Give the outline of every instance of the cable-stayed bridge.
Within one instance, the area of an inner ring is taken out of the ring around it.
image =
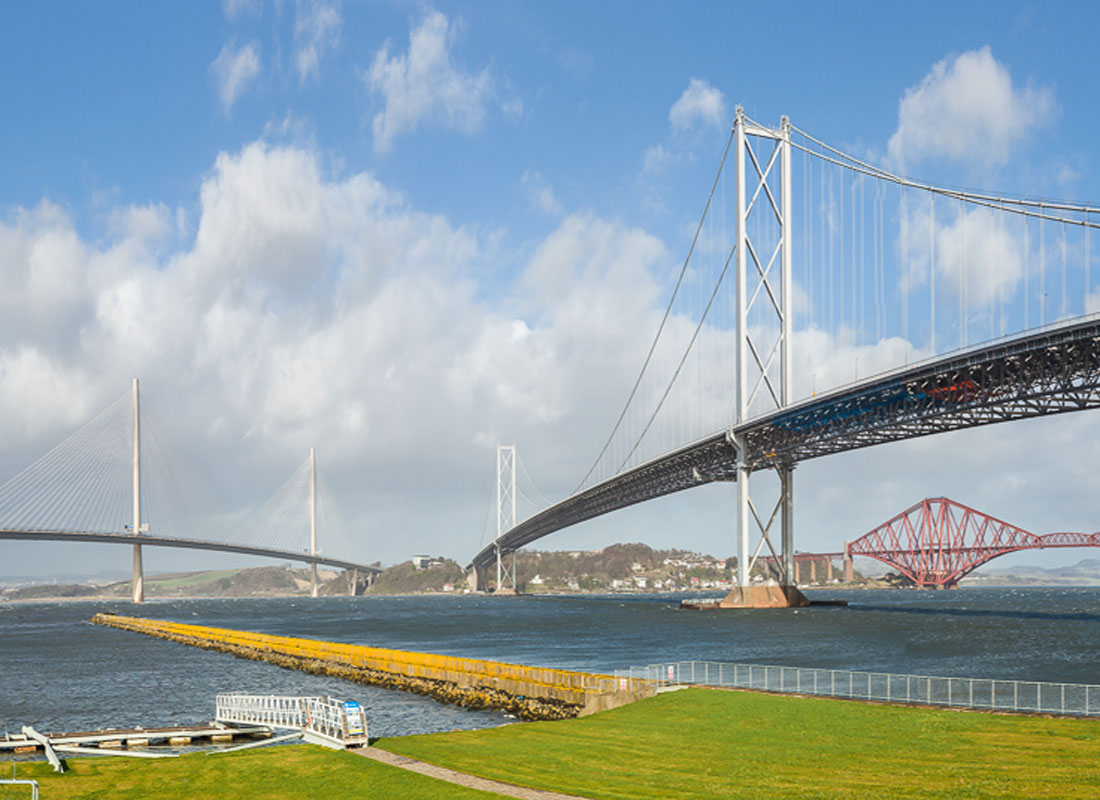
[[[506,555],[555,531],[637,503],[716,481],[737,482],[737,589],[724,601],[731,606],[803,602],[794,585],[793,471],[802,460],[952,430],[1094,408],[1100,403],[1100,291],[1093,293],[1091,240],[1100,208],[1084,204],[963,191],[911,180],[830,147],[784,120],[776,130],[757,124],[738,110],[720,165],[667,307],[622,412],[590,470],[569,496],[519,521],[500,498],[516,497],[515,471],[497,451],[498,536],[472,558],[471,577],[497,563],[498,586],[509,577]],[[782,566],[782,596],[753,594],[748,572],[765,547]],[[778,498],[770,508],[755,504],[748,488],[753,473],[775,475]]]
[[[241,520],[210,514],[208,492],[196,475],[187,475],[176,459],[169,458],[155,429],[143,424],[137,378],[131,390],[40,459],[0,487],[0,539],[110,543],[132,546],[133,558],[132,600],[144,601],[142,547],[152,546],[236,553],[302,562],[311,566],[311,595],[318,595],[317,564],[350,571],[353,593],[360,573],[369,581],[380,568],[322,554],[318,546],[318,483],[314,451],[261,508]]]

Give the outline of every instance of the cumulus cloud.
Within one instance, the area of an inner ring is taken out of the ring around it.
[[[259,504],[315,445],[346,517],[360,530],[385,530],[396,513],[407,536],[400,545],[377,538],[329,538],[325,551],[372,560],[406,558],[411,541],[438,550],[437,525],[453,529],[455,508],[469,492],[478,496],[471,524],[479,524],[494,442],[519,440],[535,465],[540,455],[557,465],[538,472],[546,492],[562,492],[620,399],[590,375],[623,387],[638,363],[637,317],[648,327],[661,289],[651,273],[667,259],[661,242],[642,231],[594,217],[567,216],[550,236],[535,245],[516,283],[490,304],[475,278],[490,254],[475,233],[409,207],[403,198],[366,173],[326,176],[314,150],[257,142],[218,157],[200,189],[194,232],[182,238],[173,210],[161,205],[121,206],[107,216],[108,236],[82,237],[64,210],[49,204],[14,212],[0,225],[0,433],[9,446],[0,456],[0,467],[10,475],[28,462],[10,463],[13,442],[38,453],[128,389],[130,377],[141,376],[147,410],[198,453],[202,471],[230,489],[232,507]],[[448,486],[459,500],[440,501],[439,510],[408,515],[405,503],[426,485]],[[449,545],[456,558],[472,553],[478,531]]]
[[[445,129],[473,133],[483,124],[487,104],[493,95],[493,81],[488,68],[476,73],[468,73],[451,61],[451,50],[459,26],[440,12],[433,11],[410,33],[408,53],[391,55],[388,43],[381,49],[364,77],[370,90],[382,96],[385,108],[373,117],[374,145],[379,152],[388,152],[397,136],[415,130],[422,122],[430,122]]]
[[[210,66],[210,70],[217,84],[219,96],[224,110],[227,114],[244,89],[260,74],[260,49],[255,40],[237,49],[232,41],[226,43]]]
[[[682,131],[691,129],[699,125],[721,127],[728,122],[724,94],[702,79],[692,78],[687,88],[670,109],[669,119],[674,131]]]
[[[901,213],[906,225],[908,280],[910,289],[927,284],[934,268],[937,291],[947,291],[956,297],[965,298],[968,308],[983,308],[993,301],[1012,297],[1021,285],[1024,275],[1024,259],[1028,256],[1022,233],[1016,225],[1006,224],[1003,215],[983,207],[957,208],[947,220],[941,211],[934,222],[935,228],[931,232],[932,218],[926,207],[913,211],[903,205]]]
[[[990,46],[936,62],[919,84],[907,90],[899,105],[898,128],[888,142],[889,158],[899,168],[931,158],[969,159],[994,166],[1005,162],[1015,146],[1046,124],[1057,111],[1054,90],[1048,87],[1016,86],[1006,66],[994,58]]]
[[[308,77],[319,78],[320,72],[320,62],[326,50],[334,49],[338,44],[341,25],[341,15],[338,3],[325,2],[321,0],[296,0],[296,15],[294,27],[295,51],[295,60],[300,79],[304,82]]]

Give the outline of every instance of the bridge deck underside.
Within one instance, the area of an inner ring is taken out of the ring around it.
[[[497,545],[505,554],[561,529],[626,506],[718,480],[734,480],[737,461],[735,438],[744,441],[749,468],[757,470],[870,446],[969,427],[1100,407],[1100,319],[1090,319],[998,343],[889,373],[754,420],[733,430],[720,432],[620,474],[560,502],[520,523],[476,554],[471,565],[484,569],[495,560]]]
[[[0,539],[42,541],[78,541],[132,545],[155,546],[227,552],[290,560],[305,563],[324,565],[347,570],[354,570],[364,573],[381,573],[381,568],[302,552],[289,551],[229,543],[170,537],[79,531],[18,530],[0,530]]]

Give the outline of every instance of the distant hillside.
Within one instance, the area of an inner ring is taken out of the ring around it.
[[[410,560],[385,569],[375,580],[372,586],[366,590],[365,594],[380,594],[384,595],[401,594],[447,592],[461,592],[467,587],[464,570],[459,564],[451,560],[441,558],[433,560],[432,566],[418,570]]]
[[[145,580],[145,594],[147,598],[192,597],[246,597],[304,595],[309,593],[309,570],[284,565],[241,569],[178,573],[147,576]],[[75,584],[42,584],[5,590],[2,596],[11,600],[28,600],[58,598],[126,598],[131,593],[129,580],[99,586]],[[340,576],[332,570],[319,570],[319,578],[325,582],[335,582]],[[340,593],[346,593],[346,581]]]
[[[517,551],[516,556],[517,587],[529,593],[563,593],[580,592],[725,590],[731,589],[737,561],[678,549],[656,550],[642,543],[616,544],[598,551]],[[252,597],[305,596],[310,590],[309,569],[276,566],[146,576],[145,591],[147,598],[198,597]],[[468,590],[463,566],[452,560],[439,557],[422,561],[420,569],[410,560],[384,569],[364,593],[375,595],[431,593],[462,593]],[[102,585],[46,584],[7,589],[0,596],[12,600],[31,600],[53,598],[127,598],[130,592],[129,580]],[[319,592],[323,595],[348,595],[350,574],[321,568]],[[777,576],[762,558],[754,567],[751,575],[759,581]],[[826,584],[828,573],[825,561],[819,558],[813,568],[817,585]],[[810,565],[804,562],[799,576],[804,584],[810,580]],[[491,568],[486,576],[491,589],[496,575]],[[838,564],[833,573],[834,580],[842,576]],[[856,583],[864,583],[863,576],[856,572]]]
[[[1022,586],[1035,585],[1090,586],[1100,585],[1100,558],[1086,558],[1071,566],[1052,568],[1044,568],[1025,565],[997,568],[995,560],[980,568],[962,581],[962,585],[989,585]]]

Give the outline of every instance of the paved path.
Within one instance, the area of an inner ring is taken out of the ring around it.
[[[582,797],[526,787],[482,778],[441,767],[373,747],[356,748],[350,751],[379,762],[466,787],[524,800],[588,800]]]

